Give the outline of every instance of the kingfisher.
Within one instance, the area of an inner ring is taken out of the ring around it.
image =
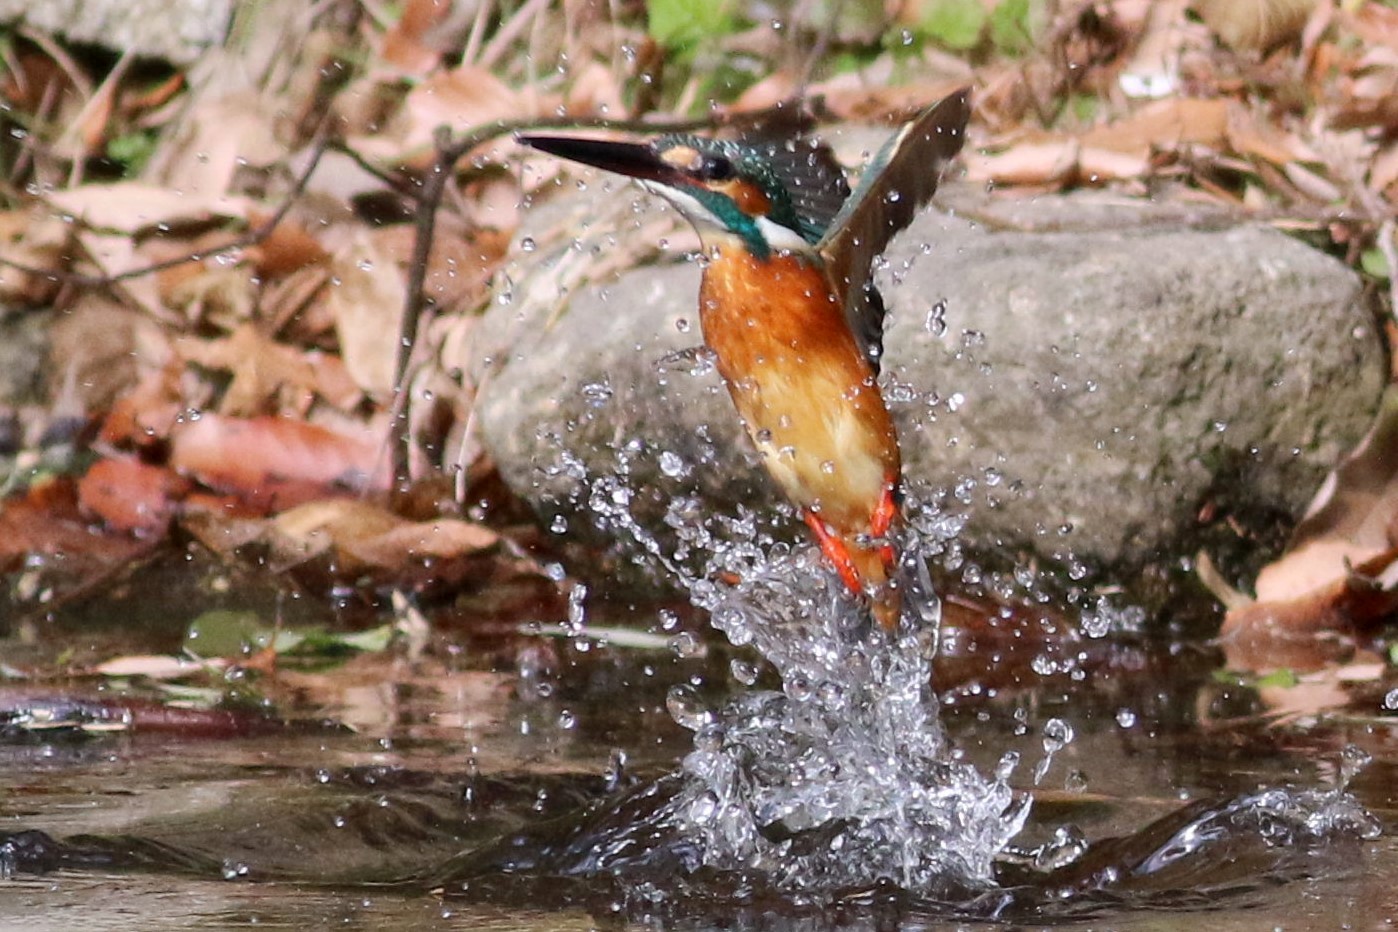
[[[750,135],[733,140],[672,133],[642,143],[522,133],[517,140],[542,152],[629,177],[667,200],[697,228],[706,260],[698,297],[702,337],[767,471],[799,511],[830,567],[885,631],[897,629],[903,603],[897,575],[902,463],[895,429],[878,386],[885,307],[870,278],[873,261],[934,194],[943,167],[961,149],[970,110],[969,89],[961,89],[926,109],[891,137],[866,168],[853,193],[829,150],[809,138]]]

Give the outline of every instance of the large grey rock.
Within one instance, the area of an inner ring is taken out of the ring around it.
[[[1363,435],[1383,383],[1382,354],[1355,275],[1340,263],[1275,231],[1260,226],[1184,227],[1166,211],[1114,201],[1112,230],[1035,233],[997,230],[930,210],[893,244],[880,277],[890,310],[884,384],[900,426],[907,477],[914,490],[953,489],[951,499],[970,510],[963,542],[983,555],[1017,553],[1117,566],[1169,560],[1194,552],[1200,507],[1221,502],[1229,514],[1296,517],[1337,457]],[[674,496],[695,493],[702,508],[732,512],[738,502],[764,509],[775,498],[714,374],[686,359],[658,365],[669,354],[698,342],[695,295],[700,271],[691,263],[636,265],[666,236],[679,252],[690,236],[634,189],[604,184],[535,209],[500,300],[484,320],[479,413],[483,439],[510,484],[546,515],[575,531],[590,523],[585,477],[613,474],[626,459],[634,514],[652,530]],[[1078,216],[1082,201],[1068,198],[1059,213]]]

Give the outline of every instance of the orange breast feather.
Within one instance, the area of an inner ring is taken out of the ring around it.
[[[760,260],[738,246],[719,247],[707,268],[701,290],[701,326],[737,408],[768,469],[796,506],[816,512],[836,530],[850,533],[868,530],[870,516],[901,471],[895,435],[871,368],[846,325],[842,309],[819,266],[799,257],[779,254]]]

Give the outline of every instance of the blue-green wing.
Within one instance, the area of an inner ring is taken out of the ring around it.
[[[837,293],[846,294],[846,317],[861,347],[877,366],[882,344],[883,304],[871,287],[870,271],[873,260],[884,251],[892,237],[906,226],[934,194],[943,168],[961,150],[970,113],[970,89],[962,89],[933,105],[891,137],[867,167],[855,191],[831,219],[828,229],[817,244]]]

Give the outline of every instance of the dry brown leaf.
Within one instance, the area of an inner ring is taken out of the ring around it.
[[[185,367],[179,359],[172,359],[167,365],[149,372],[129,391],[123,393],[115,402],[104,420],[99,437],[105,443],[114,447],[144,447],[163,441],[185,410],[185,400],[181,392],[180,379]]]
[[[207,413],[178,425],[171,435],[170,466],[196,478],[213,489],[235,493],[251,506],[265,511],[282,510],[310,500],[372,489],[387,489],[390,471],[380,467],[381,438],[366,429],[355,436],[304,422],[272,417],[241,419]]]
[[[799,79],[788,70],[778,70],[768,75],[747,88],[730,107],[733,113],[742,113],[765,110],[794,98],[800,85]]]
[[[1367,46],[1384,46],[1398,51],[1398,10],[1382,3],[1367,2],[1354,5],[1346,4],[1339,14],[1346,29],[1355,33]]]
[[[566,106],[569,113],[588,113],[624,115],[628,111],[623,94],[623,88],[616,71],[598,61],[592,61],[585,64],[573,77],[567,92]]]
[[[318,385],[317,373],[311,362],[298,350],[266,337],[252,324],[242,324],[226,337],[207,341],[185,336],[177,342],[177,350],[185,360],[208,369],[231,372],[233,377],[219,405],[219,413],[232,416],[249,416],[267,413],[293,413],[304,415],[309,408]]]
[[[1387,389],[1378,417],[1363,443],[1333,471],[1295,533],[1288,553],[1262,570],[1257,581],[1257,602],[1229,607],[1220,634],[1230,652],[1230,663],[1246,663],[1250,668],[1265,667],[1280,651],[1331,650],[1331,646],[1316,643],[1319,635],[1366,633],[1398,611],[1398,549],[1393,545],[1398,524],[1398,387]]]
[[[230,664],[223,658],[193,660],[167,655],[128,655],[100,663],[92,668],[92,672],[107,677],[128,677],[139,676],[157,680],[178,679],[213,670],[222,670]]]
[[[285,218],[261,240],[247,249],[246,254],[262,278],[266,279],[284,276],[310,265],[324,262],[328,258],[328,254],[317,238],[298,222]],[[261,211],[253,210],[248,216],[249,226],[258,230],[271,218]]]
[[[1259,119],[1241,103],[1236,101],[1228,103],[1226,128],[1228,143],[1234,152],[1266,160],[1282,167],[1296,160],[1319,161],[1318,156],[1301,140],[1293,134],[1286,133],[1267,121]]]
[[[443,218],[430,251],[424,283],[424,295],[444,314],[476,308],[487,297],[491,277],[504,259],[510,240],[509,232],[492,229],[469,230],[462,224]],[[373,232],[373,241],[380,255],[390,257],[405,279],[414,247],[415,229],[407,225],[394,225]]]
[[[6,265],[0,267],[0,301],[7,305],[39,306],[51,302],[59,288],[59,278],[41,273],[61,271],[65,266],[72,247],[72,227],[42,209],[30,208],[0,212],[0,258],[38,270],[41,274],[34,274]]]
[[[340,547],[342,553],[365,565],[386,569],[394,569],[409,561],[420,561],[428,559],[448,560],[471,555],[490,549],[499,543],[499,535],[488,528],[457,519],[439,519],[431,522],[406,523],[377,535],[343,541]]]
[[[106,535],[94,531],[89,520],[82,515],[77,505],[76,484],[68,479],[51,479],[32,483],[22,495],[0,501],[0,567],[11,572],[38,555],[61,555],[66,566],[73,567],[92,562],[111,566],[119,564],[147,545],[130,537]]]
[[[252,318],[257,300],[258,280],[252,268],[239,264],[204,264],[201,274],[182,279],[169,291],[167,307],[181,312],[189,323],[206,325],[225,330],[232,330]]]
[[[1137,154],[1120,152],[1084,145],[1079,153],[1075,182],[1087,185],[1096,185],[1110,182],[1144,177],[1149,173],[1150,163],[1148,158]]]
[[[215,218],[241,218],[247,215],[251,203],[246,198],[227,195],[221,191],[203,193],[134,181],[106,184],[90,184],[48,194],[46,200],[62,214],[95,228],[129,235],[158,227],[208,221]]]
[[[1105,126],[1097,127],[1083,134],[1081,140],[1084,147],[1100,148],[1145,158],[1155,149],[1171,149],[1183,144],[1198,144],[1219,148],[1225,144],[1228,121],[1228,103],[1223,99],[1169,98],[1152,102],[1130,116]]]
[[[493,173],[471,181],[465,186],[462,207],[463,217],[467,225],[463,232],[474,238],[480,235],[479,231],[490,231],[505,235],[506,239],[518,228],[524,206],[524,200],[517,175],[511,174]],[[501,245],[496,241],[487,251],[492,254],[502,253],[507,244]]]
[[[470,4],[458,4],[450,0],[408,0],[403,5],[399,19],[384,35],[380,50],[382,63],[410,74],[425,75],[438,65],[443,50],[433,38],[448,22],[455,7],[465,8]]]
[[[1374,424],[1360,445],[1328,476],[1296,530],[1284,556],[1262,570],[1255,585],[1259,601],[1278,601],[1299,597],[1325,583],[1346,578],[1346,564],[1358,566],[1387,551],[1394,541],[1394,527],[1398,520],[1398,387],[1386,389]]]
[[[145,375],[166,365],[171,357],[171,349],[163,330],[146,316],[102,296],[102,292],[91,291],[83,293],[66,313],[57,317],[50,328],[51,346],[49,356],[57,363],[47,371],[55,398],[64,384],[71,382],[82,410],[95,413],[108,409],[114,401],[138,383]]]
[[[161,189],[176,192],[187,197],[217,199],[230,190],[237,172],[247,167],[261,168],[285,159],[286,151],[275,133],[274,124],[281,114],[281,108],[271,105],[253,90],[242,90],[217,99],[201,99],[198,107],[190,107],[179,123],[180,132],[169,135],[147,174],[163,183]]]
[[[1296,642],[1302,644],[1322,635],[1349,635],[1371,631],[1398,610],[1398,582],[1393,577],[1398,574],[1398,548],[1377,555],[1339,578],[1292,598],[1257,602],[1227,611],[1219,636],[1224,643],[1238,642],[1240,649],[1257,656],[1277,647],[1268,642]],[[1253,659],[1249,668],[1268,665]]]
[[[361,231],[351,247],[333,257],[331,267],[335,282],[327,290],[325,304],[332,314],[345,367],[358,386],[372,397],[383,400],[390,396],[394,388],[398,340],[407,291],[405,278],[396,255],[391,252],[393,240]]]
[[[989,155],[973,151],[964,152],[963,159],[967,168],[967,180],[975,183],[995,183],[1007,185],[1036,185],[1059,184],[1069,180],[1076,170],[1080,146],[1077,140],[1067,137],[1049,137],[1012,145],[1001,153]]]
[[[434,137],[438,127],[446,126],[456,131],[501,120],[518,120],[549,112],[557,103],[527,91],[515,91],[486,69],[464,64],[456,69],[438,72],[412,88],[403,100],[398,113],[387,130],[353,138],[350,143],[357,152],[372,159],[418,166],[426,166],[434,147]],[[507,142],[490,151],[493,158],[512,149],[514,144]]]
[[[281,557],[301,559],[332,551],[348,570],[370,568],[393,571],[427,559],[448,560],[474,555],[498,545],[499,535],[481,526],[455,519],[414,522],[402,518],[375,504],[353,499],[337,499],[307,503],[282,513],[271,524],[276,536],[275,545]]]
[[[330,269],[326,265],[306,267],[268,284],[263,291],[259,316],[267,322],[267,328],[270,333],[283,336],[290,342],[297,344],[316,343],[334,328],[333,318],[324,305],[324,292],[331,279]]]
[[[1391,203],[1398,204],[1398,190],[1389,190],[1398,186],[1398,142],[1381,150],[1371,163],[1368,176],[1368,182],[1372,189],[1383,195],[1387,195]]]

